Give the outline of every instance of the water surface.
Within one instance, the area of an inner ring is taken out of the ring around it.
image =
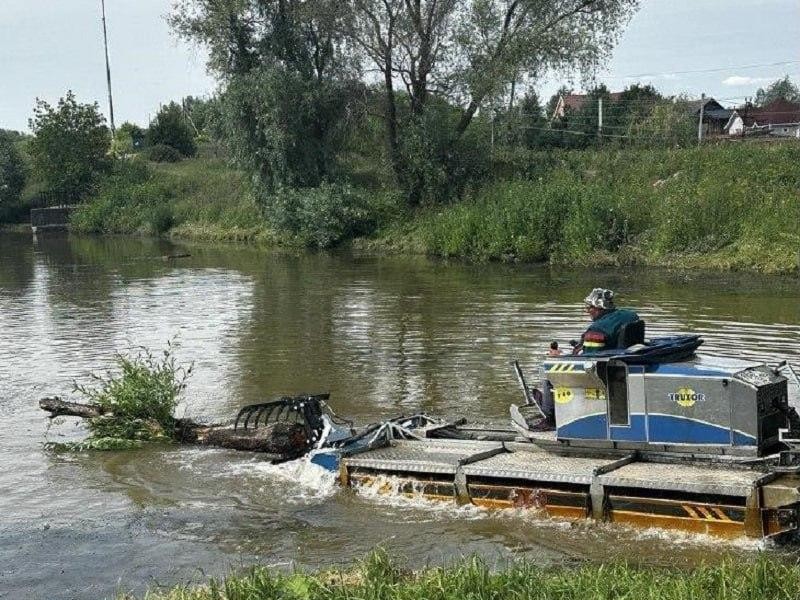
[[[115,238],[99,239],[0,233],[0,598],[98,598],[155,585],[200,579],[251,563],[312,567],[347,564],[381,543],[416,566],[474,552],[498,562],[518,555],[547,563],[614,558],[680,566],[729,555],[746,556],[763,546],[581,523],[576,525],[545,521],[510,512],[490,513],[356,495],[336,488],[331,479],[297,465],[274,467],[249,454],[164,446],[131,452],[54,455],[43,451],[42,442],[78,439],[86,432],[73,419],[50,427],[36,400],[45,395],[71,396],[74,381],[86,383],[90,374],[111,367],[114,353],[144,345],[157,350],[173,339],[179,361],[195,365],[180,414],[214,420],[229,420],[240,406],[286,393],[329,391],[336,411],[364,422],[421,410],[437,415],[505,424],[508,404],[521,398],[508,362],[516,357],[533,373],[550,341],[576,339],[586,324],[580,300],[597,285],[617,289],[622,305],[635,307],[647,322],[650,335],[695,331],[704,335],[706,354],[800,362],[799,281],[734,274],[673,273],[636,270],[583,271],[519,266],[445,264],[421,259],[330,254],[279,254],[238,246],[176,246],[168,242]],[[192,257],[165,261],[163,255],[189,251]]]

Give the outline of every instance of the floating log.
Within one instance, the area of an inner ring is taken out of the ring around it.
[[[174,438],[181,443],[263,453],[267,454],[269,459],[276,461],[287,460],[298,457],[309,450],[311,443],[307,438],[307,433],[303,424],[294,422],[279,422],[271,423],[252,429],[235,428],[229,425],[213,425],[201,424],[189,419],[182,418],[175,420]],[[47,397],[40,400],[39,405],[42,410],[50,413],[50,418],[61,416],[71,416],[88,419],[103,417],[113,417],[113,413],[106,410],[99,404],[70,402],[57,397]]]

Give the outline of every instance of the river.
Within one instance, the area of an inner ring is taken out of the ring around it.
[[[239,407],[287,393],[329,391],[335,411],[363,422],[420,410],[436,415],[505,424],[508,404],[521,399],[509,361],[516,358],[533,373],[551,339],[574,340],[586,325],[580,301],[595,285],[614,288],[622,305],[635,307],[647,322],[649,335],[691,331],[703,334],[708,354],[800,362],[800,281],[738,274],[648,272],[641,270],[571,270],[529,266],[443,264],[419,258],[270,252],[242,246],[177,245],[164,241],[123,238],[87,238],[0,232],[0,598],[96,598],[184,581],[198,581],[252,563],[309,568],[350,564],[380,544],[415,567],[477,552],[494,564],[519,556],[547,563],[615,559],[676,566],[749,555],[765,547],[761,542],[733,542],[583,523],[570,525],[509,512],[492,513],[353,494],[301,463],[272,467],[255,456],[227,451],[162,446],[127,452],[55,454],[43,450],[44,442],[78,439],[86,432],[73,419],[49,426],[36,401],[45,394],[73,397],[73,383],[90,383],[90,374],[112,367],[114,355],[142,345],[158,351],[171,339],[179,362],[195,365],[179,414],[213,420],[230,419]],[[186,252],[192,256],[166,261],[161,256]],[[794,550],[768,548],[783,557]]]

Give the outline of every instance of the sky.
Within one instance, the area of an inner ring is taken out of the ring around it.
[[[800,0],[642,0],[640,9],[622,35],[610,61],[597,78],[615,92],[637,82],[649,83],[666,94],[684,94],[698,98],[701,92],[719,99],[725,106],[738,104],[772,81],[787,74],[800,83]],[[0,0],[0,128],[26,131],[36,97],[54,103],[71,88],[81,102],[97,102],[107,116],[108,109],[99,0]],[[177,40],[164,20],[172,0],[105,0],[116,124],[128,120],[145,126],[161,104],[190,95],[200,96],[212,94],[217,84],[206,72],[204,50]],[[538,86],[542,98],[548,98],[562,83],[561,76],[549,78]],[[573,87],[580,89],[579,77]]]

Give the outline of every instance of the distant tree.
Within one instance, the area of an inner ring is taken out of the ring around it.
[[[519,104],[521,130],[520,137],[522,144],[528,148],[535,148],[544,145],[549,138],[548,133],[549,120],[545,113],[545,109],[541,106],[539,98],[535,90],[531,89],[524,95]]]
[[[25,165],[10,136],[0,135],[0,221],[10,207],[18,202],[20,195],[25,183]]]
[[[182,107],[175,102],[171,102],[161,108],[149,126],[147,133],[147,143],[152,146],[161,144],[173,147],[183,155],[189,157],[194,155],[196,151],[195,133],[193,128],[185,116]]]
[[[777,99],[783,99],[792,102],[800,102],[800,89],[790,79],[788,75],[782,79],[778,79],[765,88],[761,88],[757,90],[755,100],[755,105],[761,107],[765,106]]]
[[[190,96],[186,96],[181,102],[186,118],[197,136],[208,134],[213,124],[214,119],[218,117],[219,110],[218,99],[215,97],[208,99]]]
[[[28,121],[34,137],[28,146],[34,168],[48,190],[56,195],[61,201],[69,202],[78,200],[90,190],[98,175],[106,171],[112,163],[109,153],[111,138],[97,104],[82,104],[77,102],[72,91],[68,91],[65,97],[61,98],[55,107],[42,100],[37,99],[33,118]]]
[[[145,130],[135,124],[129,122],[125,122],[117,128],[113,143],[114,152],[119,155],[131,154],[139,151],[143,149],[145,145],[145,138],[146,134]]]
[[[0,129],[0,139],[4,139],[11,142],[20,142],[25,140],[27,136],[19,131],[13,130]]]
[[[690,116],[689,102],[682,98],[674,99],[670,98],[660,100],[655,104],[649,114],[632,122],[627,132],[633,144],[649,147],[686,147],[696,142],[697,130],[696,120]]]

